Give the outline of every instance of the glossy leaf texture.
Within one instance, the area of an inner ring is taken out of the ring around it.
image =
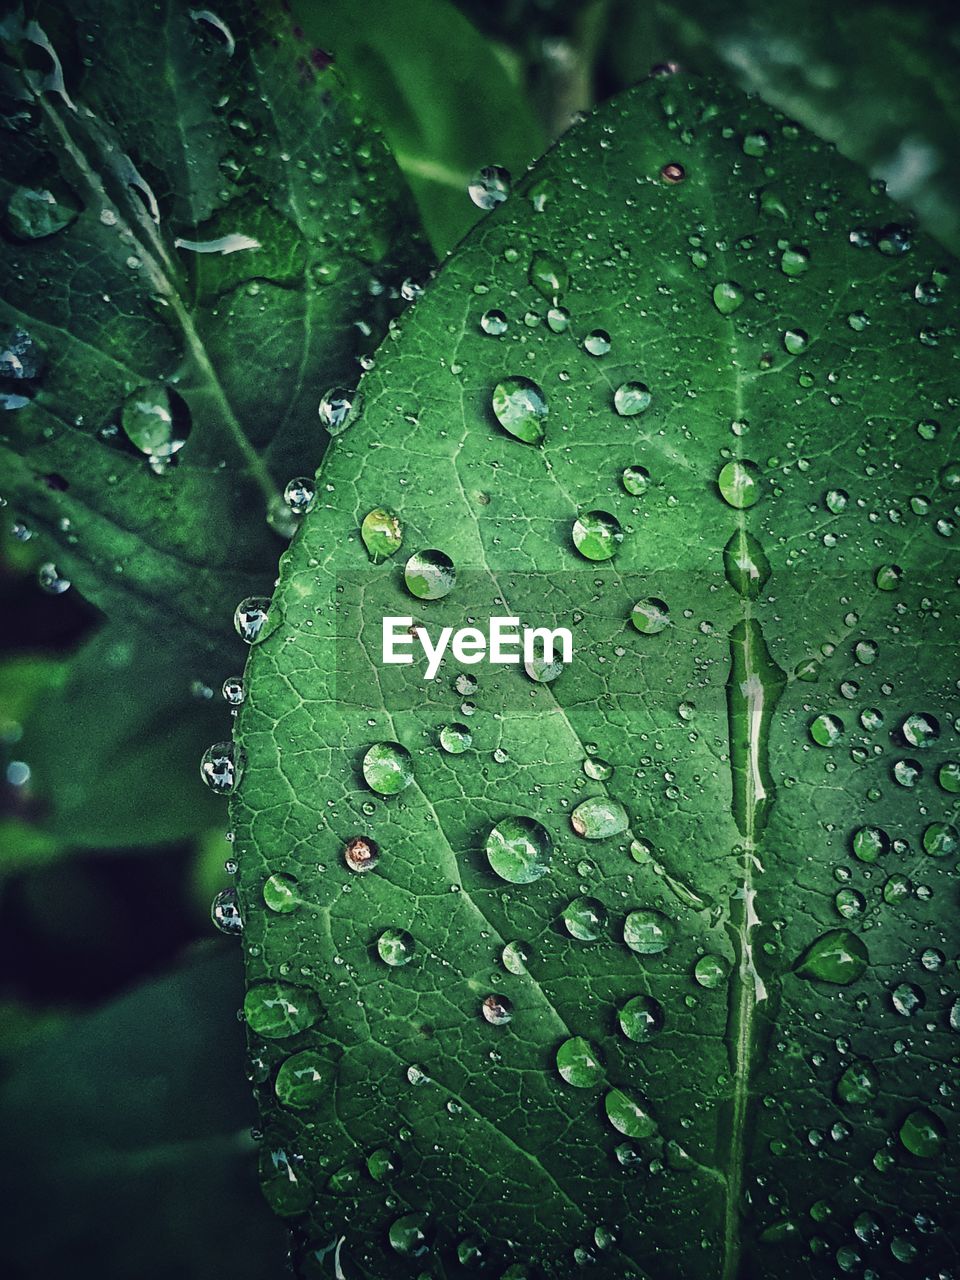
[[[945,1208],[955,1169],[953,1104],[957,719],[955,267],[834,149],[737,91],[675,75],[649,81],[578,124],[467,239],[401,323],[362,384],[363,409],[326,455],[323,495],[283,559],[268,632],[252,652],[236,741],[246,765],[233,805],[248,975],[247,1022],[258,1071],[266,1197],[299,1228],[301,1274],[449,1275],[476,1258],[495,1276],[567,1277],[577,1261],[604,1277],[804,1277],[862,1266],[881,1274],[929,1274],[954,1264]],[[575,653],[563,669],[444,661],[437,676],[381,662],[381,616],[408,616],[431,635],[503,615],[571,629]]]
[[[402,181],[380,142],[360,126],[353,103],[322,56],[292,30],[278,5],[258,14],[244,6],[222,5],[218,13],[175,5],[89,5],[79,2],[4,25],[7,89],[3,202],[4,497],[33,529],[52,532],[60,543],[58,565],[70,581],[107,612],[219,636],[240,597],[271,582],[277,543],[263,516],[293,474],[312,474],[327,440],[316,409],[325,390],[356,374],[355,357],[381,334],[401,277],[423,262]]]

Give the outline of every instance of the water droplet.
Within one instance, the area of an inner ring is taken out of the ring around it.
[[[237,606],[234,616],[234,626],[241,639],[248,644],[255,644],[264,638],[269,632],[268,628],[270,601],[269,597],[251,596],[246,598]]]
[[[5,218],[7,228],[14,237],[21,240],[35,240],[48,237],[69,226],[80,214],[80,206],[70,193],[62,189],[56,193],[44,188],[30,188],[22,186],[15,189],[8,202]]]
[[[402,1164],[399,1156],[388,1148],[382,1147],[374,1150],[366,1157],[366,1164],[367,1170],[373,1180],[378,1183],[383,1183],[388,1181],[401,1170]]]
[[[940,724],[934,716],[924,713],[912,713],[905,718],[902,724],[901,731],[906,741],[912,746],[919,749],[926,749],[933,745],[940,737]]]
[[[510,192],[511,176],[508,170],[499,166],[486,166],[478,171],[467,187],[470,198],[476,206],[483,210],[490,210],[506,200]]]
[[[863,1105],[876,1099],[879,1095],[879,1078],[873,1065],[865,1060],[855,1060],[847,1066],[837,1083],[837,1094],[841,1102],[856,1105]]]
[[[956,854],[960,845],[960,836],[955,826],[944,822],[937,821],[928,825],[923,832],[922,841],[923,847],[926,853],[934,857],[947,857]]]
[[[272,911],[279,914],[290,914],[297,910],[301,903],[299,882],[295,876],[288,873],[278,872],[270,875],[263,884],[262,894],[265,905]]]
[[[809,336],[806,331],[799,329],[790,329],[785,332],[783,336],[783,343],[786,350],[789,354],[796,355],[802,354],[807,348],[809,341]]]
[[[415,1212],[406,1214],[396,1219],[390,1226],[388,1236],[391,1247],[402,1257],[418,1258],[424,1256],[430,1249],[433,1234],[431,1221],[427,1213]]]
[[[314,480],[309,477],[296,477],[288,482],[284,489],[283,498],[286,505],[295,516],[303,516],[312,508],[316,495],[316,488]]]
[[[682,182],[686,176],[684,167],[680,163],[671,162],[663,165],[660,171],[660,177],[667,185],[676,185]]]
[[[898,224],[889,224],[877,232],[875,243],[880,252],[888,256],[899,256],[909,251],[912,246],[912,237],[908,228]]]
[[[718,475],[717,483],[721,496],[734,509],[745,509],[753,506],[761,497],[760,482],[760,470],[755,462],[737,459],[726,463]]]
[[[860,938],[847,929],[828,930],[808,946],[794,966],[794,972],[803,979],[816,980],[838,985],[846,985],[855,981],[863,975],[869,963],[869,955],[866,947]]]
[[[583,342],[584,349],[593,356],[598,357],[604,356],[610,351],[612,344],[609,333],[602,329],[596,329],[587,334]]]
[[[379,563],[395,553],[402,544],[402,525],[398,516],[393,512],[384,508],[376,508],[365,515],[360,528],[361,537],[373,563]]]
[[[662,632],[669,624],[669,608],[663,600],[651,596],[640,600],[633,606],[630,617],[633,625],[638,632],[647,635],[653,635]]]
[[[898,759],[893,765],[893,778],[900,785],[907,788],[914,788],[922,777],[923,771],[922,766],[919,761],[912,759]]]
[[[836,746],[842,738],[844,733],[844,725],[840,718],[831,714],[821,714],[812,721],[809,727],[809,734],[812,741],[822,747],[831,748]]]
[[[541,388],[529,378],[513,375],[497,383],[492,393],[492,406],[495,417],[506,432],[524,443],[541,444],[545,434],[544,422],[548,412],[547,401]]]
[[[744,292],[738,284],[732,281],[723,281],[715,284],[712,295],[714,306],[722,315],[729,315],[736,311],[744,302]]]
[[[953,794],[960,794],[960,761],[947,761],[940,766],[937,776],[939,784],[944,791]]]
[[[914,984],[907,982],[903,982],[896,985],[891,992],[891,1002],[896,1012],[905,1017],[915,1016],[925,1007],[926,999],[922,990]]]
[[[422,600],[435,600],[446,596],[456,584],[456,571],[452,560],[444,552],[434,549],[428,549],[416,553],[409,558],[404,569],[404,579],[407,588],[412,595]]]
[[[843,888],[836,893],[834,901],[837,912],[843,919],[853,919],[862,914],[866,907],[866,901],[864,897],[859,891],[849,888]]]
[[[723,958],[712,954],[707,954],[698,959],[694,968],[694,977],[698,984],[705,989],[717,989],[726,983],[729,972],[729,965]]]
[[[509,324],[504,313],[497,309],[490,309],[483,313],[480,322],[480,326],[483,332],[491,336],[499,336],[506,332]]]
[[[277,1039],[295,1035],[312,1027],[322,1016],[323,1009],[318,997],[311,989],[284,982],[275,981],[257,983],[248,989],[244,1003],[245,1020],[252,1031],[266,1038]]]
[[[647,1104],[641,1103],[623,1091],[615,1089],[607,1093],[604,1100],[604,1106],[607,1117],[613,1127],[619,1132],[633,1139],[640,1140],[652,1137],[658,1130],[657,1124],[649,1112]]]
[[[308,1110],[329,1096],[333,1079],[333,1073],[330,1062],[314,1050],[305,1050],[289,1057],[283,1062],[278,1070],[274,1086],[276,1095],[281,1104],[292,1109]]]
[[[533,819],[525,816],[509,816],[500,820],[489,832],[485,844],[487,859],[494,873],[507,882],[518,884],[527,884],[539,879],[548,872],[552,856],[552,840],[544,827]]]
[[[621,834],[628,829],[629,819],[625,809],[620,803],[609,797],[591,797],[578,805],[573,811],[570,818],[572,828],[577,835],[587,840],[602,840]]]
[[[243,773],[243,755],[230,740],[211,745],[204,753],[200,762],[200,775],[206,785],[219,794],[230,794],[236,790]]]
[[[605,781],[612,777],[614,770],[613,766],[607,761],[597,756],[588,756],[583,762],[582,768],[586,776],[596,781]]]
[[[752,600],[756,600],[770,578],[771,570],[770,563],[759,540],[745,529],[738,529],[731,537],[724,548],[723,557],[725,575],[729,584],[743,597]]]
[[[788,276],[794,277],[804,274],[810,266],[810,255],[808,250],[802,247],[792,247],[783,251],[780,262],[781,271]]]
[[[848,314],[847,319],[847,323],[850,328],[856,332],[862,332],[868,328],[870,321],[867,313],[861,310],[857,310]]]
[[[597,941],[602,934],[607,924],[607,914],[605,908],[597,899],[589,897],[577,897],[564,908],[561,919],[569,935],[579,941]]]
[[[406,748],[395,742],[377,742],[369,748],[363,758],[362,767],[363,776],[368,786],[377,793],[386,796],[398,794],[413,782],[414,775],[411,755]]]
[[[548,301],[556,303],[569,284],[569,275],[565,264],[549,253],[538,250],[533,254],[529,268],[528,277],[531,285]]]
[[[497,994],[490,994],[481,1001],[481,1008],[484,1019],[492,1025],[497,1026],[505,1025],[512,1020],[513,1012],[512,1003],[504,996]]]
[[[467,751],[472,744],[472,734],[468,726],[460,723],[446,725],[440,730],[439,739],[441,747],[450,754],[461,754]]]
[[[622,481],[624,489],[632,495],[639,496],[645,493],[650,484],[650,473],[645,467],[637,465],[625,468],[622,474]]]
[[[415,941],[411,934],[405,930],[397,928],[388,928],[381,932],[377,940],[377,950],[380,957],[386,964],[392,967],[400,967],[409,964],[414,956],[416,946]]]
[[[532,949],[529,943],[522,940],[514,940],[506,944],[502,950],[501,957],[504,968],[509,972],[515,975],[523,975],[527,973],[529,964],[532,957]]]
[[[771,140],[769,134],[762,130],[755,130],[743,136],[742,149],[745,154],[753,158],[761,158],[767,154],[771,144]]]
[[[222,933],[232,936],[237,936],[243,933],[243,921],[239,906],[236,888],[231,887],[220,890],[214,897],[211,906],[211,919],[216,928]]]
[[[663,1029],[665,1019],[663,1009],[657,1000],[647,995],[639,995],[627,1001],[618,1012],[619,1024],[625,1036],[632,1041],[642,1043],[652,1039]]]
[[[642,908],[630,912],[624,921],[623,932],[624,941],[630,949],[640,954],[658,954],[666,950],[672,938],[674,929],[673,922],[661,912],[651,908]]]
[[[246,695],[245,685],[241,677],[227,677],[223,684],[221,690],[222,696],[230,707],[239,707],[244,703]]]
[[[853,852],[857,859],[865,863],[873,863],[880,857],[885,855],[890,849],[890,839],[887,833],[882,828],[874,826],[862,826],[854,831],[851,838],[851,844]]]
[[[356,836],[347,841],[343,851],[344,861],[349,869],[358,873],[366,873],[375,869],[380,859],[380,852],[378,844],[368,837]]]
[[[931,1159],[939,1154],[946,1138],[946,1131],[942,1122],[932,1113],[923,1107],[909,1113],[902,1123],[899,1132],[900,1143],[913,1155],[925,1159]]]
[[[620,385],[614,393],[614,407],[620,416],[629,417],[641,414],[649,407],[652,401],[652,394],[647,386],[641,382],[628,382]]]
[[[602,1079],[603,1071],[598,1053],[592,1044],[583,1037],[575,1036],[563,1042],[557,1050],[556,1061],[558,1072],[565,1082],[577,1088],[588,1088],[596,1086]]]
[[[65,593],[71,586],[71,581],[62,574],[54,562],[45,562],[39,566],[37,573],[38,586],[47,594],[58,595]]]
[[[344,432],[357,416],[362,406],[362,400],[359,394],[352,390],[340,387],[328,389],[319,402],[318,413],[322,424],[332,437]]]
[[[899,566],[892,564],[888,564],[877,569],[875,576],[875,584],[879,590],[893,591],[898,588],[902,580],[903,572]]]
[[[612,558],[623,539],[623,532],[619,521],[610,513],[600,510],[594,510],[580,515],[573,525],[573,542],[580,554],[591,561],[602,561]]]
[[[121,409],[121,426],[133,445],[149,458],[167,462],[184,446],[190,433],[191,421],[189,410],[181,395],[159,382],[138,388],[126,398]]]
[[[550,308],[547,312],[547,324],[550,331],[556,334],[563,333],[569,328],[570,320],[570,312],[565,307],[559,306],[555,306]]]

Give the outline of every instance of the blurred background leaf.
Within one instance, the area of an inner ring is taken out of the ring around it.
[[[256,1172],[255,1145],[249,1133],[256,1116],[242,1071],[243,1033],[235,1014],[242,1001],[242,970],[237,953],[207,946],[171,973],[42,1038],[25,1053],[0,1092],[0,1121],[11,1153],[0,1178],[6,1275],[13,1280],[71,1280],[80,1275],[166,1280],[173,1274],[198,1280],[259,1280],[282,1272],[284,1229],[263,1207]]]

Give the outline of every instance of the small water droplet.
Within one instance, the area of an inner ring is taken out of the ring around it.
[[[355,391],[340,387],[328,389],[319,402],[318,413],[322,424],[331,436],[339,435],[353,422],[360,410],[362,401],[360,395]]]
[[[205,784],[214,791],[220,794],[230,794],[236,790],[243,773],[243,755],[231,740],[212,744],[203,754],[200,764],[200,775]]]
[[[402,544],[402,525],[398,516],[393,512],[384,508],[377,508],[367,513],[362,522],[360,529],[362,540],[373,563],[380,563],[395,553]]]

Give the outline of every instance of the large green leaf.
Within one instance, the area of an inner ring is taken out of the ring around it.
[[[201,954],[169,976],[142,986],[93,1014],[85,1015],[28,1050],[0,1092],[3,1128],[17,1159],[5,1162],[2,1186],[3,1257],[6,1274],[16,1280],[42,1274],[55,1280],[78,1276],[164,1278],[174,1274],[216,1280],[227,1274],[242,1280],[257,1280],[282,1271],[284,1242],[259,1195],[241,1057],[242,1047],[234,1012],[242,993],[235,956]]]
[[[953,1264],[945,1196],[955,1172],[949,1075],[956,1044],[949,978],[957,830],[955,286],[937,249],[834,150],[738,92],[676,76],[650,81],[577,126],[465,242],[404,321],[363,385],[364,411],[326,456],[324,494],[285,556],[267,630],[252,655],[237,741],[246,765],[233,806],[248,968],[247,1020],[259,1073],[267,1198],[304,1227],[303,1271],[356,1275],[451,1274],[478,1249],[496,1277],[515,1265],[557,1278],[588,1257],[602,1276],[792,1277],[868,1266],[877,1274],[930,1274]],[[381,616],[406,614],[435,631],[500,614],[573,629],[575,656],[555,681],[529,679],[521,667],[444,663],[438,676],[380,662]],[[407,559],[432,548],[453,560],[457,585],[443,599],[423,599],[432,580]],[[404,526],[398,554],[389,519],[361,522],[384,507]]]

